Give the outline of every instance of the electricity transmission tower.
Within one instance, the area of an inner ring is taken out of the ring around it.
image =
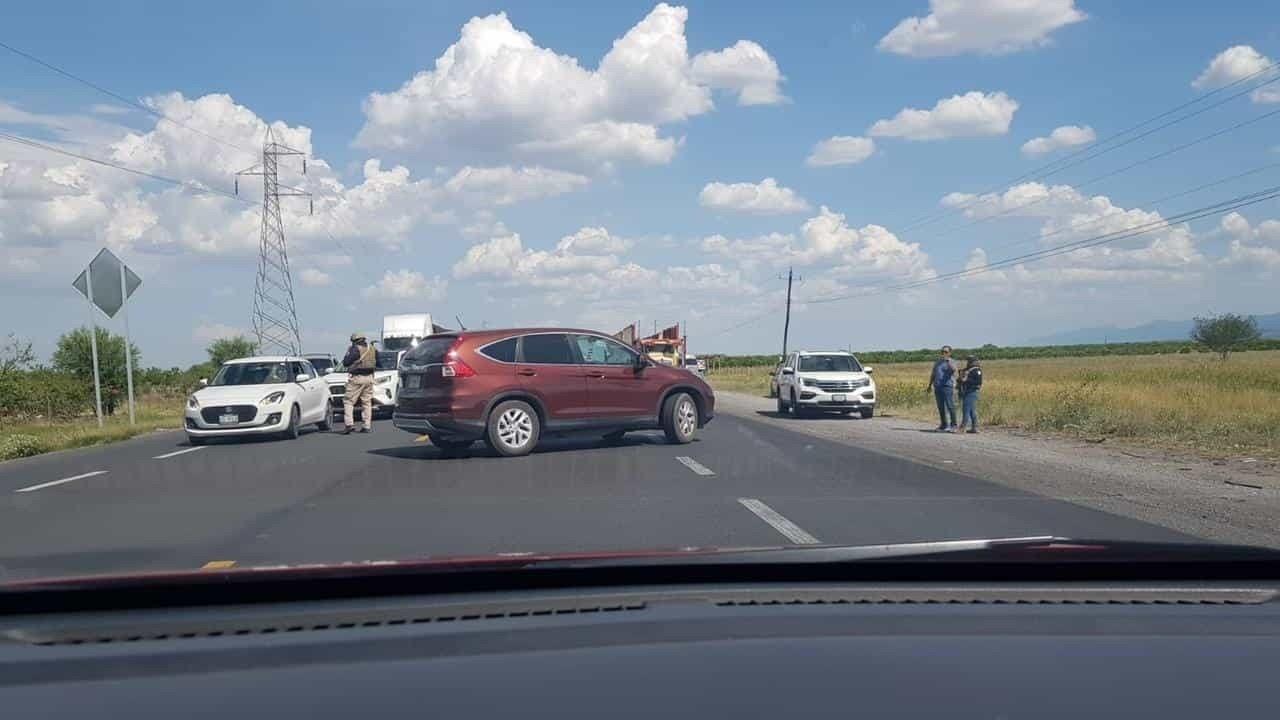
[[[302,156],[302,173],[306,174],[306,158],[303,152],[276,142],[272,130],[268,128],[263,148],[262,162],[237,173],[235,190],[238,195],[239,176],[261,176],[263,180],[263,199],[258,267],[255,284],[252,321],[259,353],[299,354],[302,350],[280,206],[280,197],[308,197],[312,213],[315,207],[309,192],[278,183],[279,158],[290,156]]]

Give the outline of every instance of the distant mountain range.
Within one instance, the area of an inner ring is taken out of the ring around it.
[[[1030,339],[1028,345],[1062,345],[1085,344],[1143,342],[1187,339],[1193,326],[1193,321],[1188,319],[1172,321],[1156,321],[1128,328],[1110,326],[1076,329]],[[1280,338],[1280,313],[1254,316],[1264,337],[1271,338]]]

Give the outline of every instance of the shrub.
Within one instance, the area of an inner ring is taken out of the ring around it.
[[[39,439],[31,435],[19,434],[13,434],[0,437],[0,460],[6,460],[36,455],[46,451]]]

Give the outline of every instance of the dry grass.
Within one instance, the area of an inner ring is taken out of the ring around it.
[[[984,361],[985,383],[979,410],[980,424],[1067,433],[1091,438],[1112,437],[1217,456],[1251,454],[1272,457],[1280,456],[1280,350],[1236,353],[1226,363],[1200,354]],[[882,411],[929,421],[937,418],[932,394],[926,391],[929,363],[876,364],[875,373]],[[762,395],[767,392],[769,367],[717,370],[708,379],[717,387]]]
[[[71,448],[115,442],[160,429],[174,429],[182,427],[183,399],[154,396],[138,398],[135,415],[136,424],[130,426],[126,407],[118,409],[114,417],[105,418],[104,426],[99,428],[93,415],[66,421],[26,420],[17,422],[0,420],[0,460]]]

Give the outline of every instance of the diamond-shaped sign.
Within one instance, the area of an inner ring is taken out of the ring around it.
[[[111,319],[120,310],[128,296],[131,296],[141,283],[141,279],[112,253],[104,247],[90,264],[87,271],[83,271],[72,284],[82,295],[88,296],[88,279],[91,278],[93,294],[92,302]],[[126,294],[122,297],[120,275],[122,266],[124,271]]]

